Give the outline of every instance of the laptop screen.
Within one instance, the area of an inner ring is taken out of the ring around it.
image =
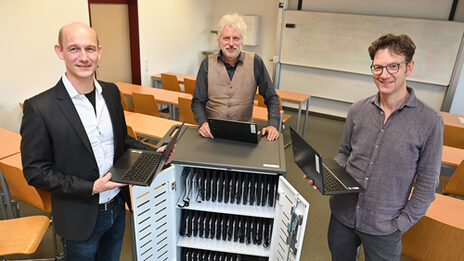
[[[250,122],[245,122],[229,120],[221,119],[215,119],[209,118],[208,122],[211,132],[214,138],[219,138],[258,144],[259,141],[260,133],[257,129],[257,124]]]

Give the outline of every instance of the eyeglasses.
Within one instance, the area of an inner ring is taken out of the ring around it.
[[[399,71],[400,65],[406,63],[406,61],[405,61],[401,63],[396,63],[385,65],[387,66],[375,65],[371,65],[370,68],[372,72],[374,75],[378,75],[382,74],[384,68],[385,69],[386,69],[388,73],[393,74],[397,73]]]

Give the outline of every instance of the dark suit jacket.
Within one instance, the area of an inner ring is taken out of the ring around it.
[[[37,188],[51,192],[52,200],[52,210],[56,231],[61,236],[70,240],[86,240],[94,230],[98,213],[99,195],[92,195],[93,184],[95,180],[99,178],[99,172],[90,142],[77,112],[61,80],[54,87],[29,99],[24,102],[24,113],[20,131],[22,136],[21,149],[23,172],[29,184]],[[102,87],[102,93],[109,111],[112,123],[114,135],[114,160],[119,159],[128,147],[144,149],[152,148],[137,141],[127,135],[127,128],[118,89],[113,83],[99,82]],[[121,189],[124,200],[130,204],[128,187],[126,186]]]

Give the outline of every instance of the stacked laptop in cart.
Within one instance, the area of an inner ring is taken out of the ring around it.
[[[285,179],[286,170],[283,139],[271,142],[261,138],[257,144],[218,138],[212,139],[199,137],[197,127],[184,127],[177,142],[172,166],[159,173],[149,187],[133,186],[132,192],[134,211],[134,233],[136,256],[140,260],[299,260],[304,236],[309,205]]]

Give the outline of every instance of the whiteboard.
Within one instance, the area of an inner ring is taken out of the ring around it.
[[[372,76],[338,71],[327,70],[315,68],[283,64],[281,70],[280,89],[293,91],[311,94],[310,111],[341,117],[345,118],[350,105],[359,100],[375,94],[379,91],[372,79]],[[440,110],[447,90],[447,86],[436,85],[424,83],[408,81],[407,86],[413,88],[417,97],[424,102],[436,110]],[[283,105],[291,107],[290,103]]]
[[[382,35],[388,33],[409,35],[416,45],[415,66],[413,72],[407,80],[445,86],[449,85],[464,31],[464,23],[446,21],[391,17],[330,13],[305,11],[287,10],[284,15],[284,26],[282,34],[282,42],[280,63],[294,65],[361,74],[371,75],[369,67],[371,62],[367,49],[372,42]],[[285,24],[294,24],[294,28],[287,28]]]

